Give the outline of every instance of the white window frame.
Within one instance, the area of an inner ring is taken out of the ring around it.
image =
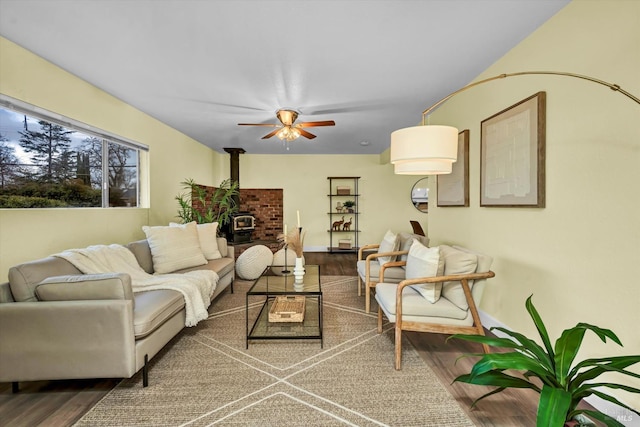
[[[98,138],[102,141],[102,182],[101,186],[102,200],[102,208],[110,208],[109,203],[108,164],[108,143],[113,143],[137,150],[138,155],[137,198],[137,208],[148,208],[149,191],[148,168],[148,158],[149,146],[95,127],[79,121],[50,111],[0,93],[0,106],[29,116],[49,122]]]

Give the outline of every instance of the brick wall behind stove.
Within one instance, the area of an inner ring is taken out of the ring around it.
[[[276,240],[278,234],[282,232],[283,224],[283,189],[248,189],[240,188],[240,212],[249,212],[255,216],[255,229],[252,235],[252,240]],[[208,197],[211,197],[216,188],[203,186],[207,191]],[[193,203],[194,208],[202,210],[201,204],[194,198]]]
[[[255,216],[255,230],[252,235],[253,240],[275,240],[278,234],[282,233],[283,223],[283,189],[250,189],[240,188],[240,212],[249,212]]]

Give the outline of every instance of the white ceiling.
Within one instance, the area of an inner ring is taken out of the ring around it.
[[[391,131],[418,124],[423,110],[437,100],[469,82],[567,4],[569,0],[381,0],[375,1],[253,0],[0,0],[0,35],[12,41],[210,147],[222,152],[222,147],[242,147],[249,153],[276,154],[379,154],[387,148]],[[265,127],[239,127],[237,122],[276,123],[275,112],[280,106],[300,110],[299,121],[335,120],[337,126],[309,128],[318,137],[312,140],[301,138],[286,145],[275,137],[265,140],[259,139],[271,130]]]

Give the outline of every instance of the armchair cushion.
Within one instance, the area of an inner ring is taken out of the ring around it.
[[[392,283],[398,283],[405,279],[406,270],[402,267],[391,267],[384,270],[384,281]],[[380,276],[380,272],[381,264],[376,260],[370,261],[370,277],[372,281],[377,282]],[[357,271],[359,276],[364,280],[366,275],[366,260],[359,260],[357,263]]]
[[[406,232],[398,232],[399,244],[399,250],[408,252],[413,242],[417,241],[424,245],[424,246],[429,247],[429,238],[415,234]],[[400,256],[399,261],[407,261],[407,255],[405,254]]]
[[[447,245],[441,245],[440,249],[445,262],[444,275],[470,274],[477,272],[478,258],[476,254],[465,252]],[[462,310],[468,310],[468,304],[460,281],[452,281],[450,282],[445,282],[442,287],[442,296],[446,298]],[[473,283],[469,283],[470,289]]]
[[[402,317],[406,320],[410,320],[418,317],[422,318],[427,317],[446,318],[458,320],[465,320],[468,316],[468,312],[461,309],[446,299],[442,298],[435,304],[431,304],[425,303],[425,298],[420,295],[413,287],[408,286],[403,289],[402,298]],[[378,283],[376,286],[376,299],[381,307],[382,307],[390,322],[395,323],[396,307],[396,294],[398,285],[390,283]]]
[[[416,240],[414,240],[410,248],[407,258],[405,270],[406,270],[406,279],[415,279],[419,278],[441,276],[444,270],[444,260],[441,256],[439,247],[428,248]],[[431,303],[435,303],[440,298],[442,287],[442,283],[427,283],[412,285],[410,286]]]
[[[385,234],[381,243],[378,249],[378,253],[383,253],[397,251],[399,246],[399,242],[398,235],[389,230]],[[382,264],[395,261],[396,256],[382,256],[378,258],[379,263]]]
[[[47,278],[38,284],[35,289],[36,295],[40,301],[60,301],[83,300],[115,299],[132,300],[134,299],[129,275],[120,273],[110,273],[108,274],[98,274],[55,276]]]

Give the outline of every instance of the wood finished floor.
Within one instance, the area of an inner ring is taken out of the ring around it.
[[[480,352],[481,348],[473,344],[460,341],[445,342],[447,336],[442,335],[410,332],[407,336],[421,356],[436,374],[447,389],[456,399],[474,423],[480,427],[518,427],[535,426],[538,394],[529,390],[508,390],[484,400],[474,410],[470,409],[470,403],[490,389],[457,383],[451,384],[452,379],[461,374],[468,373],[473,363],[472,359],[462,359],[455,363],[456,359],[464,353]],[[0,382],[0,426],[68,426],[74,423],[118,383],[117,379],[96,380],[43,381],[20,383],[20,392],[12,395],[11,384]],[[321,265],[322,275],[356,275],[355,264],[356,254],[305,253],[306,263]],[[152,381],[154,372],[150,372]]]

